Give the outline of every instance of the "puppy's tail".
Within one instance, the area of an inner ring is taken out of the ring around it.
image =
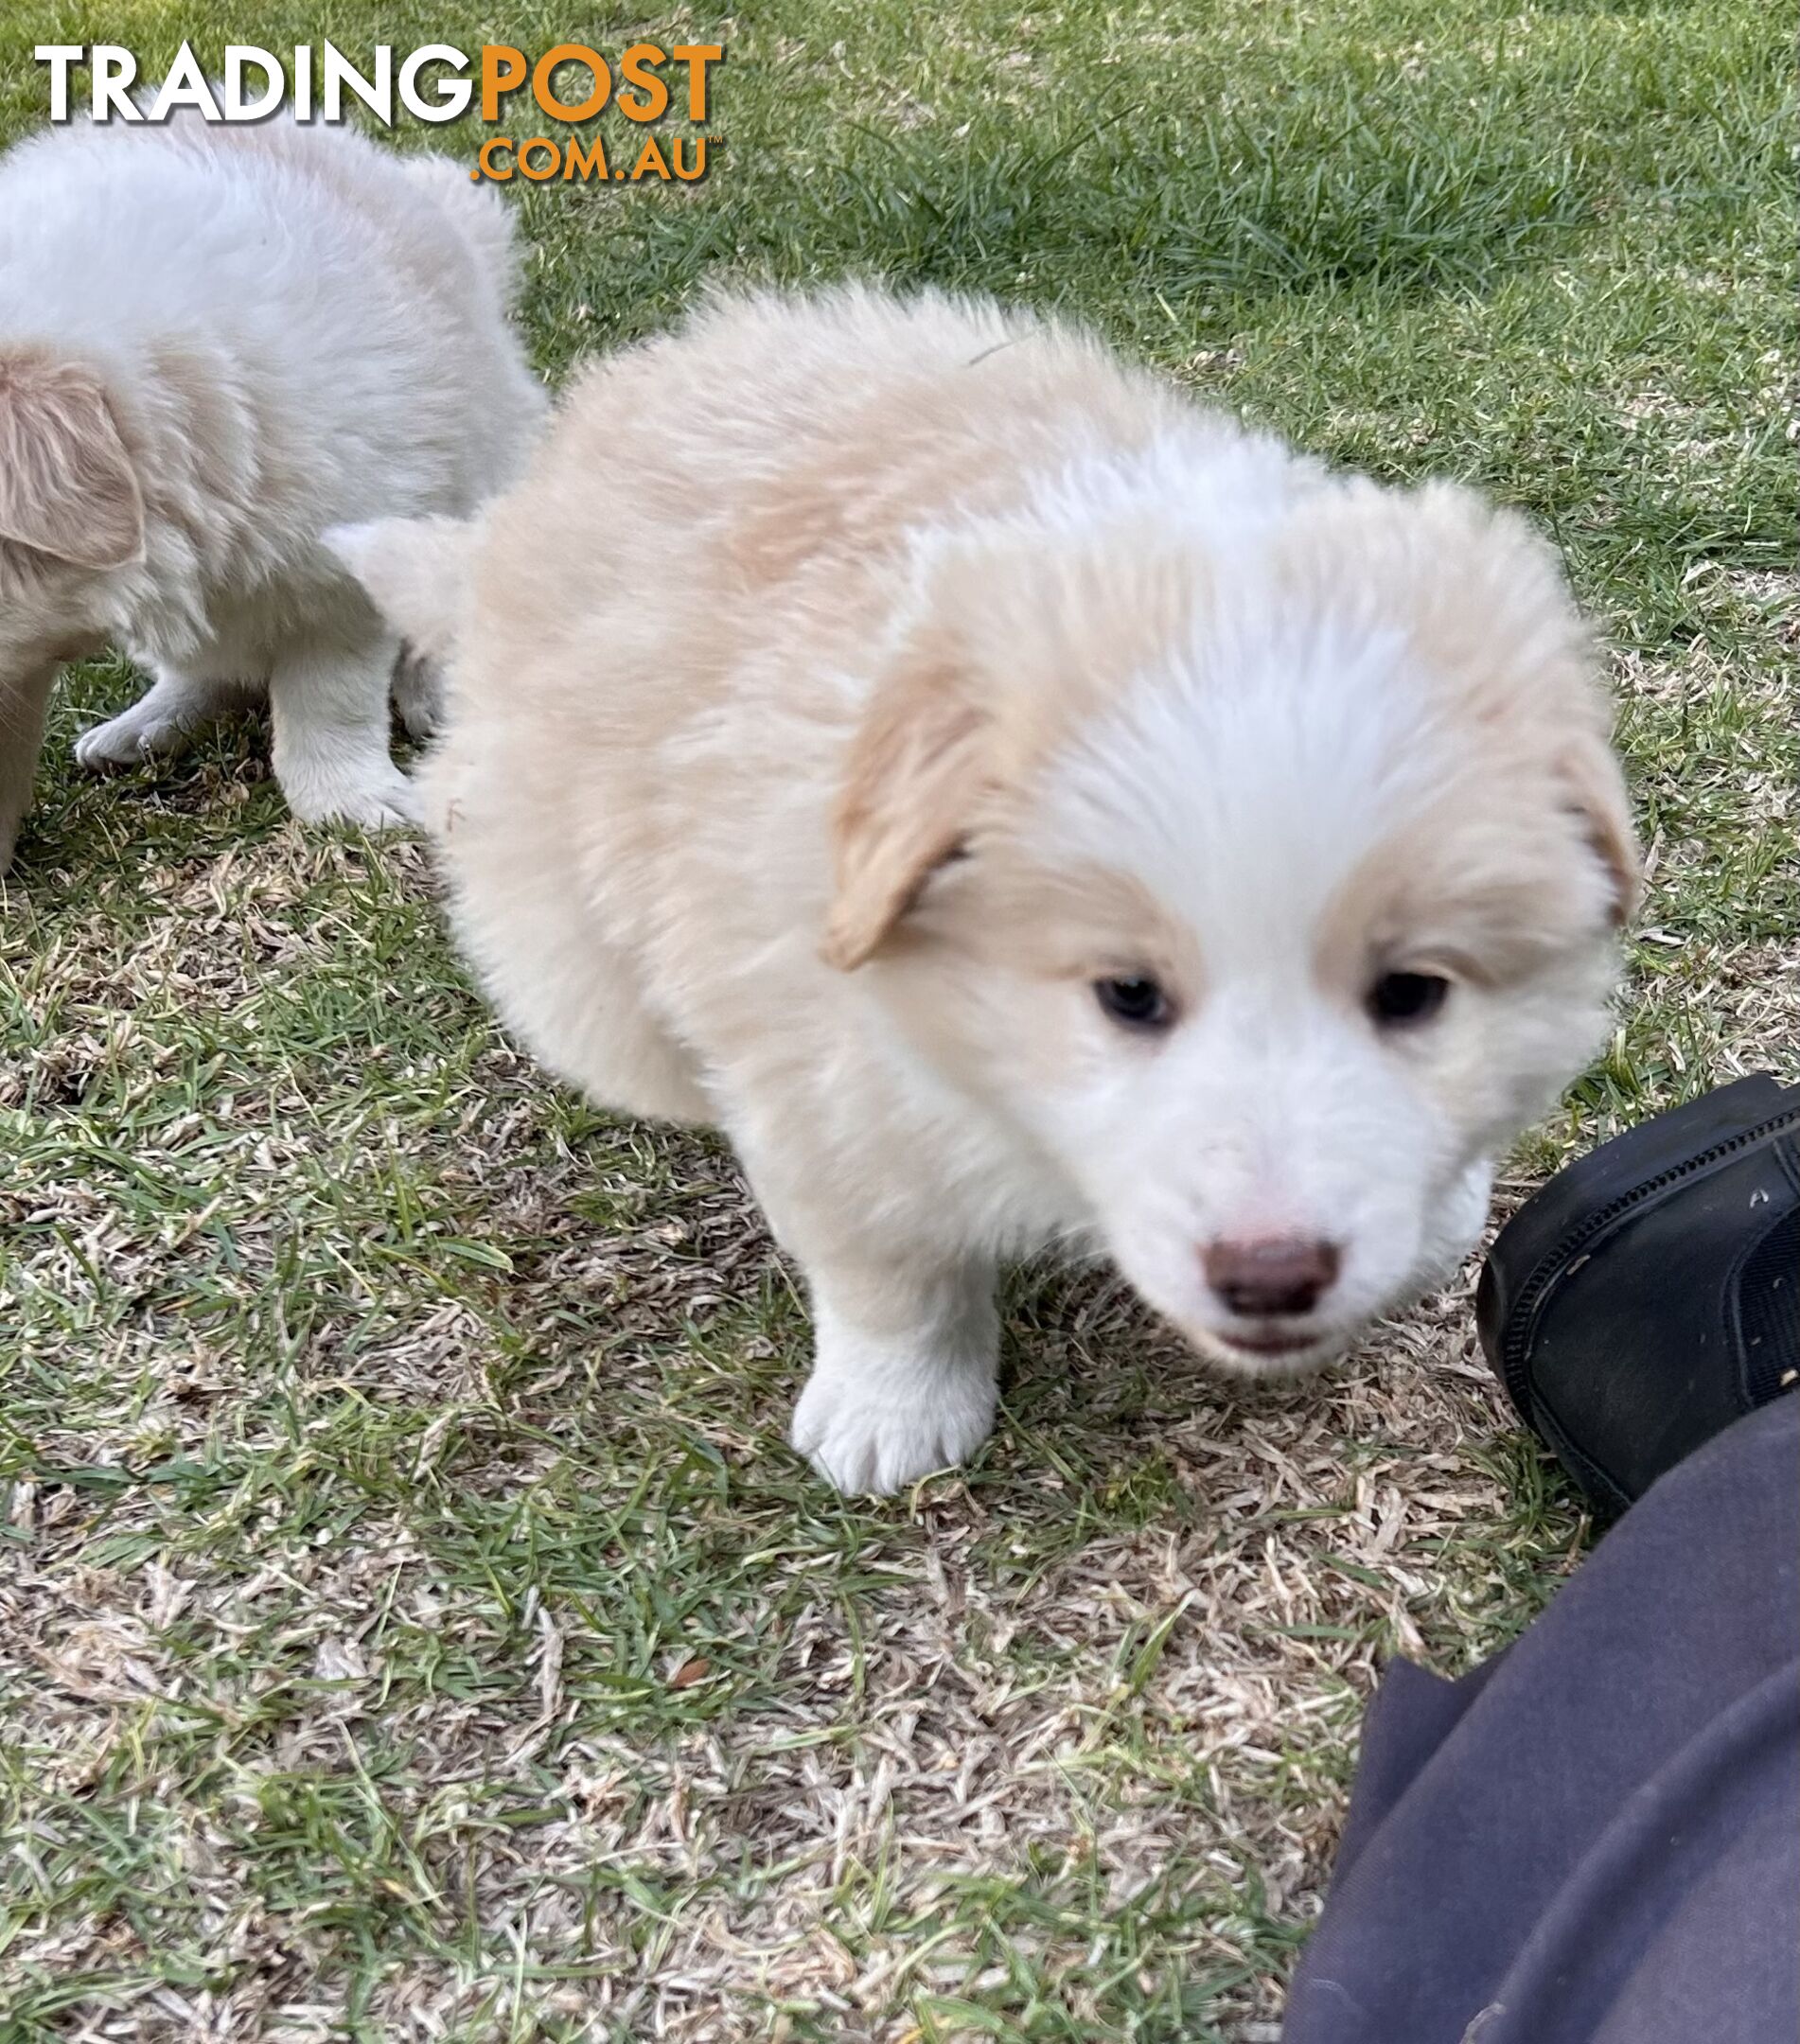
[[[349,569],[382,616],[420,658],[442,663],[452,652],[464,623],[477,525],[471,522],[437,518],[390,520],[332,527],[323,534],[323,544]]]
[[[408,154],[399,161],[406,176],[439,205],[465,242],[483,273],[491,279],[503,306],[511,310],[518,297],[521,270],[521,254],[511,209],[490,183],[471,181],[467,166],[440,153]]]

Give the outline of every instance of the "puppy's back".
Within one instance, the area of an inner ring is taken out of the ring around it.
[[[679,686],[695,711],[752,647],[784,631],[776,608],[818,601],[853,636],[877,616],[917,535],[936,525],[1002,513],[1021,501],[1032,479],[1093,452],[1140,448],[1164,427],[1198,416],[1166,382],[1114,358],[1085,333],[992,304],[930,293],[904,302],[855,285],[806,298],[774,293],[711,300],[678,331],[591,364],[570,387],[519,491],[490,513],[478,584],[521,653],[537,647],[566,676],[592,671],[578,647],[634,634],[621,593],[663,590],[683,613],[679,681],[663,663],[654,687],[660,717]],[[497,704],[518,682],[493,682]],[[615,687],[632,685],[607,661]]]
[[[142,350],[170,342],[221,347],[239,360],[244,383],[266,404],[316,412],[323,431],[337,427],[365,390],[396,414],[411,400],[415,434],[433,397],[476,409],[439,428],[448,454],[472,426],[490,458],[505,438],[528,433],[540,402],[503,323],[518,279],[510,220],[500,200],[436,157],[404,158],[349,129],[304,126],[290,119],[214,126],[187,108],[159,125],[82,122],[39,134],[0,155],[0,344],[28,322],[32,337],[129,361]]]
[[[1110,357],[1083,334],[994,307],[930,295],[904,303],[855,288],[816,296],[715,300],[676,333],[594,364],[574,383],[520,485],[487,511],[450,685],[447,733],[426,769],[427,803],[467,943],[506,1013],[549,1060],[608,1098],[592,1036],[628,981],[690,1011],[702,984],[729,991],[734,967],[775,944],[813,956],[828,881],[827,826],[847,744],[907,605],[915,548],[935,530],[1019,507],[1045,477],[1093,455],[1138,449],[1194,413],[1169,385]],[[575,961],[609,960],[591,983]]]

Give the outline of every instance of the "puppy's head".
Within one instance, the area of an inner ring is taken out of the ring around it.
[[[27,675],[95,648],[109,620],[111,578],[143,559],[146,512],[136,474],[106,387],[92,367],[38,347],[0,347],[0,698]]]
[[[837,882],[823,950],[838,969],[864,971],[914,1043],[1032,1149],[1141,1294],[1211,1356],[1248,1371],[1299,1370],[1337,1354],[1369,1318],[1452,1263],[1481,1225],[1487,1157],[1551,1101],[1599,1039],[1637,870],[1628,809],[1586,642],[1551,555],[1519,520],[1447,486],[1403,497],[1357,483],[1331,485],[1266,526],[1227,537],[1148,519],[1115,520],[1100,531],[977,536],[946,547],[925,574],[915,613],[854,744],[836,819]]]

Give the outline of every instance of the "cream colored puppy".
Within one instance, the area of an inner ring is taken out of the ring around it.
[[[82,765],[130,765],[180,747],[198,725],[248,696],[271,698],[275,775],[298,817],[382,826],[410,808],[408,784],[389,757],[390,682],[408,726],[428,729],[434,707],[428,671],[397,663],[400,641],[319,539],[327,523],[389,515],[466,514],[520,469],[542,403],[507,315],[516,268],[508,220],[497,198],[443,157],[396,157],[351,131],[283,122],[211,128],[189,109],[164,127],[82,124],[47,132],[0,156],[0,871],[28,798],[49,691],[59,664],[114,641],[150,671],[154,684],[136,705],[78,741]]]
[[[1295,1372],[1334,1357],[1370,1318],[1454,1265],[1482,1225],[1491,1155],[1575,1073],[1600,1034],[1635,867],[1629,816],[1587,643],[1549,550],[1517,519],[1447,485],[1403,493],[1341,475],[1213,414],[1077,332],[978,304],[848,293],[714,305],[682,332],[595,365],[575,386],[527,478],[469,531],[384,526],[340,541],[401,629],[453,641],[447,734],[426,771],[426,802],[464,943],[507,1020],[548,1064],[609,1107],[724,1129],[811,1292],[817,1348],[793,1438],[842,1488],[887,1491],[973,1451],[996,1412],[996,1264],[1051,1242],[1096,1243],[1206,1355],[1248,1373]]]

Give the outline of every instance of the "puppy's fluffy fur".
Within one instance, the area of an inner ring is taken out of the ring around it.
[[[507,317],[516,260],[502,203],[447,159],[395,157],[349,131],[279,123],[215,128],[187,112],[162,128],[82,124],[31,139],[0,159],[0,870],[28,795],[51,679],[59,663],[113,639],[150,670],[155,684],[134,707],[79,741],[83,764],[131,763],[177,747],[196,725],[246,693],[271,696],[276,773],[296,815],[383,825],[408,809],[408,785],[388,756],[388,706],[399,642],[318,537],[327,523],[388,515],[467,514],[519,470],[542,401]],[[426,669],[403,665],[396,693],[408,724],[429,726],[432,705]]]
[[[996,1260],[1058,1239],[1103,1244],[1146,1299],[1227,1366],[1293,1370],[1333,1356],[1368,1318],[1455,1262],[1480,1228],[1492,1152],[1550,1101],[1599,1036],[1635,866],[1629,817],[1586,641],[1549,552],[1518,519],[1450,485],[1400,494],[1339,475],[1192,403],[1079,334],[985,306],[851,293],[714,305],[681,333],[598,364],[576,385],[527,477],[469,533],[381,528],[343,544],[404,628],[453,637],[448,726],[425,794],[462,939],[506,1018],[545,1061],[607,1106],[722,1128],[810,1286],[818,1345],[793,1437],[838,1485],[885,1491],[973,1450],[996,1410]],[[1231,1294],[1208,1251],[1323,1244],[1315,1299]],[[1383,1014],[1393,975],[1450,987],[1436,1013]]]

